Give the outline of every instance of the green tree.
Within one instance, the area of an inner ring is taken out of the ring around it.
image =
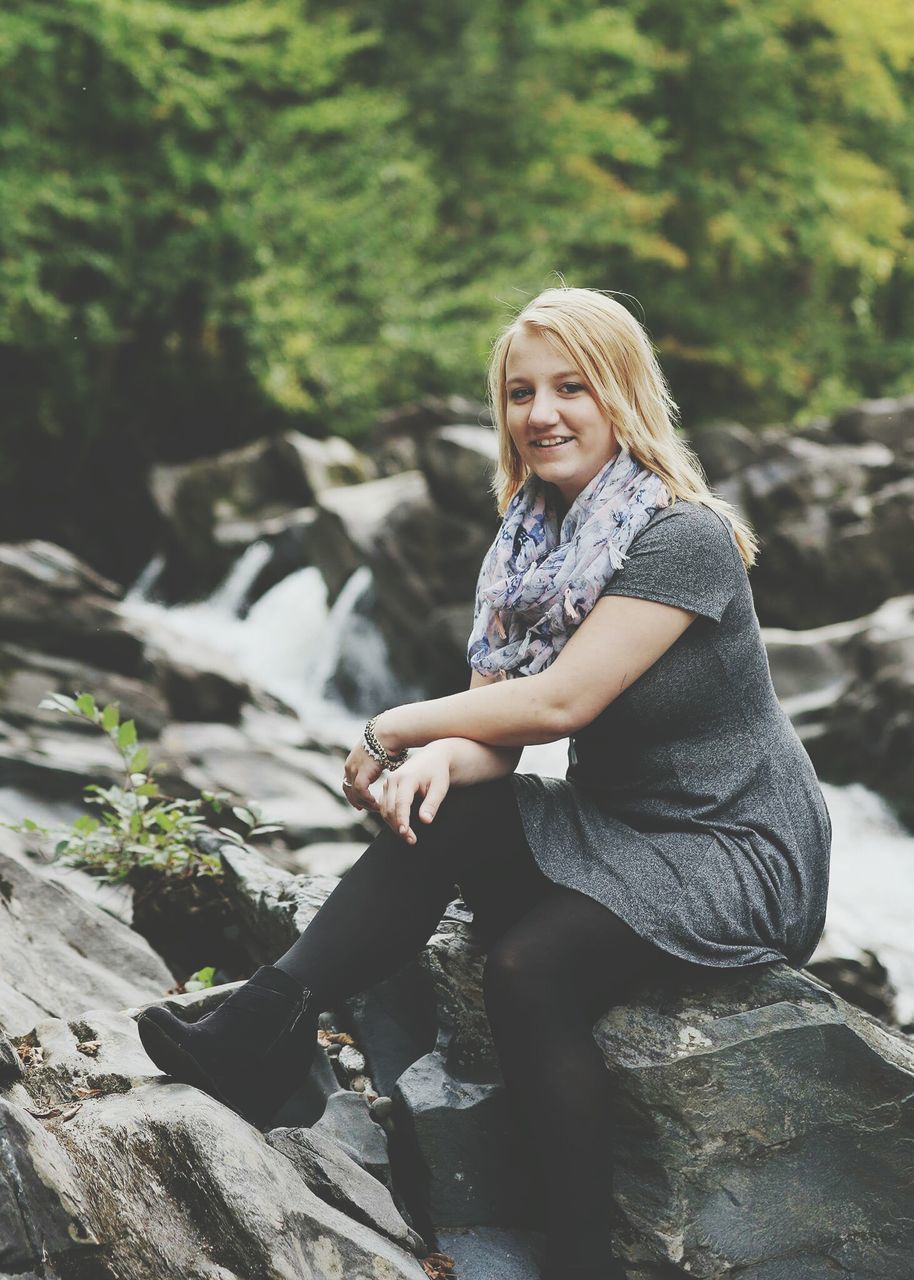
[[[423,239],[433,231],[432,194],[421,159],[400,123],[405,107],[395,92],[351,84],[348,64],[378,36],[355,28],[342,10],[311,17],[297,0],[239,0],[233,4],[170,0],[75,0],[64,7],[39,0],[16,0],[0,17],[0,371],[8,390],[0,465],[0,536],[39,529],[88,551],[95,561],[114,571],[130,536],[111,541],[112,526],[128,531],[151,517],[142,475],[149,460],[208,453],[295,421],[316,431],[363,428],[398,381],[397,349],[409,345],[399,328],[420,286]],[[107,493],[103,503],[85,503],[89,491]]]

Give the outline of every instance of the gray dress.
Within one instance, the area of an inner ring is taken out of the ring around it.
[[[699,615],[672,647],[588,725],[572,736],[566,780],[519,773],[512,778],[525,832],[538,866],[552,881],[579,890],[610,908],[636,932],[666,952],[703,966],[734,967],[783,960],[798,968],[810,959],[824,927],[832,825],[812,763],[775,695],[748,579],[728,522],[702,504],[680,501],[657,513],[628,547],[629,557],[602,594],[636,597],[681,606]]]

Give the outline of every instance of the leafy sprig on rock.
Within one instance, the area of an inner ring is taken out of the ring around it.
[[[108,737],[123,761],[123,782],[106,786],[91,783],[84,788],[85,803],[98,812],[81,814],[69,827],[48,828],[28,818],[17,824],[0,824],[18,832],[55,840],[54,857],[67,864],[86,867],[109,881],[124,881],[139,867],[173,875],[221,876],[223,866],[218,855],[204,851],[198,838],[202,829],[210,827],[207,811],[218,816],[227,807],[246,830],[243,835],[229,827],[217,828],[226,839],[240,845],[248,839],[281,829],[277,825],[265,823],[259,809],[254,805],[232,806],[227,795],[203,790],[197,799],[185,799],[166,796],[153,775],[162,765],[150,764],[148,748],[140,745],[134,720],[122,720],[117,702],[99,708],[91,692],[70,696],[52,692],[40,704],[40,708],[59,712],[100,729]]]

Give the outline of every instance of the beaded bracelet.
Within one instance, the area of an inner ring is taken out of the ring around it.
[[[375,716],[366,724],[363,734],[363,742],[366,752],[387,770],[394,771],[405,762],[409,755],[409,748],[404,748],[394,756],[388,753],[378,739],[374,726],[379,716]]]

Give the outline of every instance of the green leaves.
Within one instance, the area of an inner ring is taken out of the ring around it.
[[[251,837],[281,830],[277,824],[264,824],[258,805],[232,805],[228,794],[204,791],[198,800],[167,797],[153,778],[148,746],[138,746],[135,720],[121,721],[117,703],[99,707],[92,693],[81,692],[72,697],[54,692],[41,701],[40,707],[88,722],[104,732],[122,759],[124,775],[121,785],[88,784],[84,789],[84,803],[96,811],[79,815],[69,828],[46,829],[28,817],[17,824],[0,824],[21,833],[54,841],[54,856],[74,865],[85,866],[110,881],[127,880],[136,867],[146,867],[171,875],[222,875],[221,857],[201,850],[198,838],[207,824],[205,809],[217,814],[227,807],[246,830],[244,837],[231,827],[220,828],[222,836],[241,847]]]

